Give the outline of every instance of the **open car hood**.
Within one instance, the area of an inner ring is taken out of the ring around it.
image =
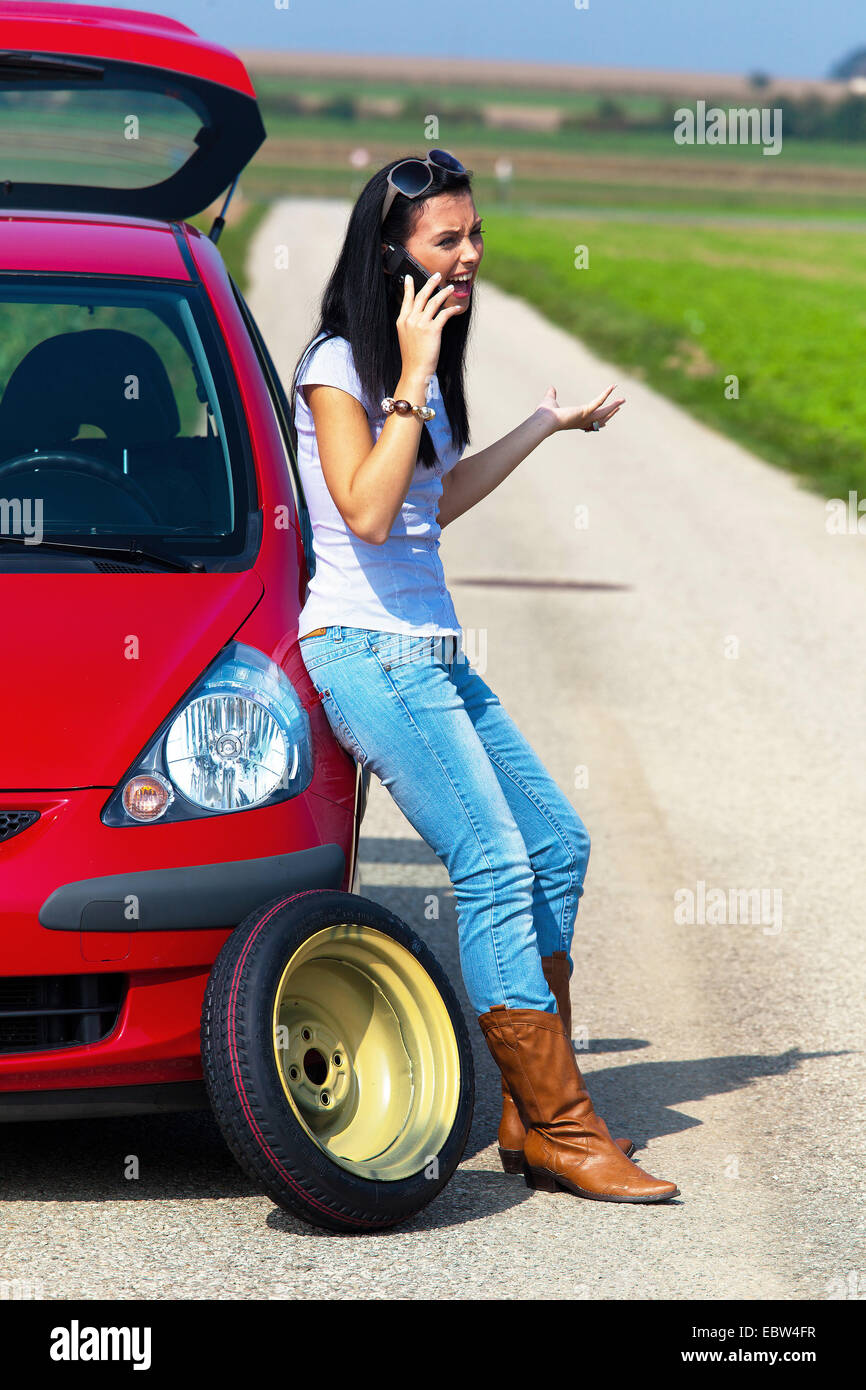
[[[228,50],[200,39],[190,28],[172,19],[130,10],[71,4],[0,3],[0,216],[5,209],[64,210],[183,220],[205,209],[233,182],[266,137],[255,93],[243,63]]]

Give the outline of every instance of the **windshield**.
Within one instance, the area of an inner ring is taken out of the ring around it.
[[[41,539],[127,546],[134,540],[142,550],[177,557],[237,556],[245,548],[249,513],[256,507],[247,436],[220,339],[212,326],[210,310],[199,288],[173,282],[84,276],[0,275],[0,553],[12,550],[3,537],[25,536],[18,554],[39,552]]]

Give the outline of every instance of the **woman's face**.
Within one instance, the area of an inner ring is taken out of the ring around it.
[[[476,273],[484,252],[481,220],[470,192],[465,190],[458,193],[442,193],[430,199],[421,209],[410,237],[404,244],[407,252],[432,274],[438,270],[442,277],[442,286],[451,281],[455,285],[443,306],[459,305],[468,308]],[[469,279],[462,282],[455,278],[469,275]]]

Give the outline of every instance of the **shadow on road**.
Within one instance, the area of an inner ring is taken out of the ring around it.
[[[155,1201],[249,1196],[255,1189],[235,1162],[209,1110],[159,1115],[97,1119],[10,1123],[0,1126],[0,1201]],[[137,1160],[137,1177],[124,1176],[135,1169],[131,1160]]]
[[[838,1051],[810,1052],[790,1049],[780,1054],[747,1054],[663,1062],[643,1062],[597,1070],[583,1060],[587,1053],[576,1054],[596,1107],[617,1134],[627,1132],[637,1145],[643,1145],[653,1138],[682,1131],[700,1125],[701,1121],[675,1110],[677,1105],[736,1091],[764,1078],[784,1075],[815,1059],[845,1055]]]
[[[599,1069],[594,1060],[598,1055],[636,1051],[653,1045],[644,1038],[590,1039],[587,1050],[576,1050],[578,1064],[583,1072],[595,1106],[615,1135],[628,1135],[641,1148],[653,1138],[697,1127],[701,1121],[677,1111],[675,1106],[734,1091],[763,1078],[787,1073],[805,1062],[825,1056],[845,1055],[838,1052],[802,1052],[795,1048],[780,1054],[737,1055],[673,1061],[641,1061]],[[463,1009],[473,1049],[476,1073],[476,1107],[465,1158],[471,1158],[495,1144],[500,1112],[500,1081],[463,987],[457,943],[457,922],[453,889],[448,881],[442,882],[443,867],[425,841],[407,836],[403,838],[369,837],[361,842],[362,893],[404,919],[424,939],[447,972]],[[407,884],[374,883],[375,865],[407,865]],[[419,886],[417,865],[434,867],[440,876]],[[425,915],[434,899],[440,916],[432,919]],[[499,1166],[494,1146],[490,1166]]]
[[[30,1122],[0,1126],[0,1201],[56,1202],[163,1201],[245,1198],[259,1190],[236,1165],[208,1111],[99,1120]],[[651,1138],[694,1127],[700,1122],[673,1109],[677,1104],[737,1090],[760,1078],[786,1074],[808,1061],[841,1053],[788,1051],[778,1055],[739,1055],[670,1062],[645,1062],[592,1071],[587,1056],[648,1045],[638,1040],[596,1040],[592,1052],[578,1056],[596,1106],[614,1133],[627,1133],[641,1146]],[[489,1149],[487,1168],[461,1168],[433,1206],[399,1229],[418,1232],[474,1221],[522,1203],[531,1196],[523,1181],[500,1172],[495,1146],[500,1094],[492,1060],[476,1047],[477,1093],[475,1116],[463,1163]],[[328,1236],[274,1208],[266,1220],[275,1229],[315,1236]],[[138,1178],[125,1178],[132,1156],[138,1160]]]
[[[432,1204],[412,1219],[384,1231],[363,1233],[365,1239],[387,1236],[396,1230],[402,1235],[413,1234],[423,1235],[431,1231],[457,1227],[511,1210],[534,1197],[521,1176],[508,1176],[502,1172],[461,1168]],[[311,1226],[276,1207],[268,1214],[267,1223],[271,1229],[311,1239],[347,1239],[345,1234],[328,1232]]]
[[[0,1201],[154,1201],[251,1197],[258,1189],[237,1166],[208,1110],[152,1116],[0,1124]],[[522,1180],[501,1173],[495,1145],[500,1111],[500,1080],[465,994],[460,971],[453,891],[432,851],[421,839],[372,838],[362,842],[362,893],[403,918],[425,939],[448,973],[464,1012],[476,1067],[476,1106],[463,1165],[484,1153],[484,1168],[462,1166],[434,1205],[400,1230],[419,1231],[465,1223],[516,1206],[531,1195]],[[779,1054],[737,1055],[670,1061],[636,1060],[599,1068],[596,1060],[607,1054],[639,1052],[652,1045],[646,1038],[593,1039],[576,1054],[596,1107],[614,1134],[628,1134],[640,1147],[653,1138],[693,1128],[701,1122],[678,1111],[675,1106],[749,1087],[756,1080],[786,1074],[812,1060],[844,1053],[791,1050]],[[439,879],[418,886],[418,868],[410,869],[407,884],[370,884],[369,865],[439,866]],[[266,1219],[274,1229],[326,1236],[274,1208]],[[424,914],[434,898],[440,915],[431,921]]]

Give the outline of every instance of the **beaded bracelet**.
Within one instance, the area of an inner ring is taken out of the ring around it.
[[[426,421],[435,418],[435,410],[428,406],[415,406],[405,399],[396,400],[390,397],[385,397],[381,403],[381,408],[385,414],[397,413],[401,415],[414,414],[420,421]]]

